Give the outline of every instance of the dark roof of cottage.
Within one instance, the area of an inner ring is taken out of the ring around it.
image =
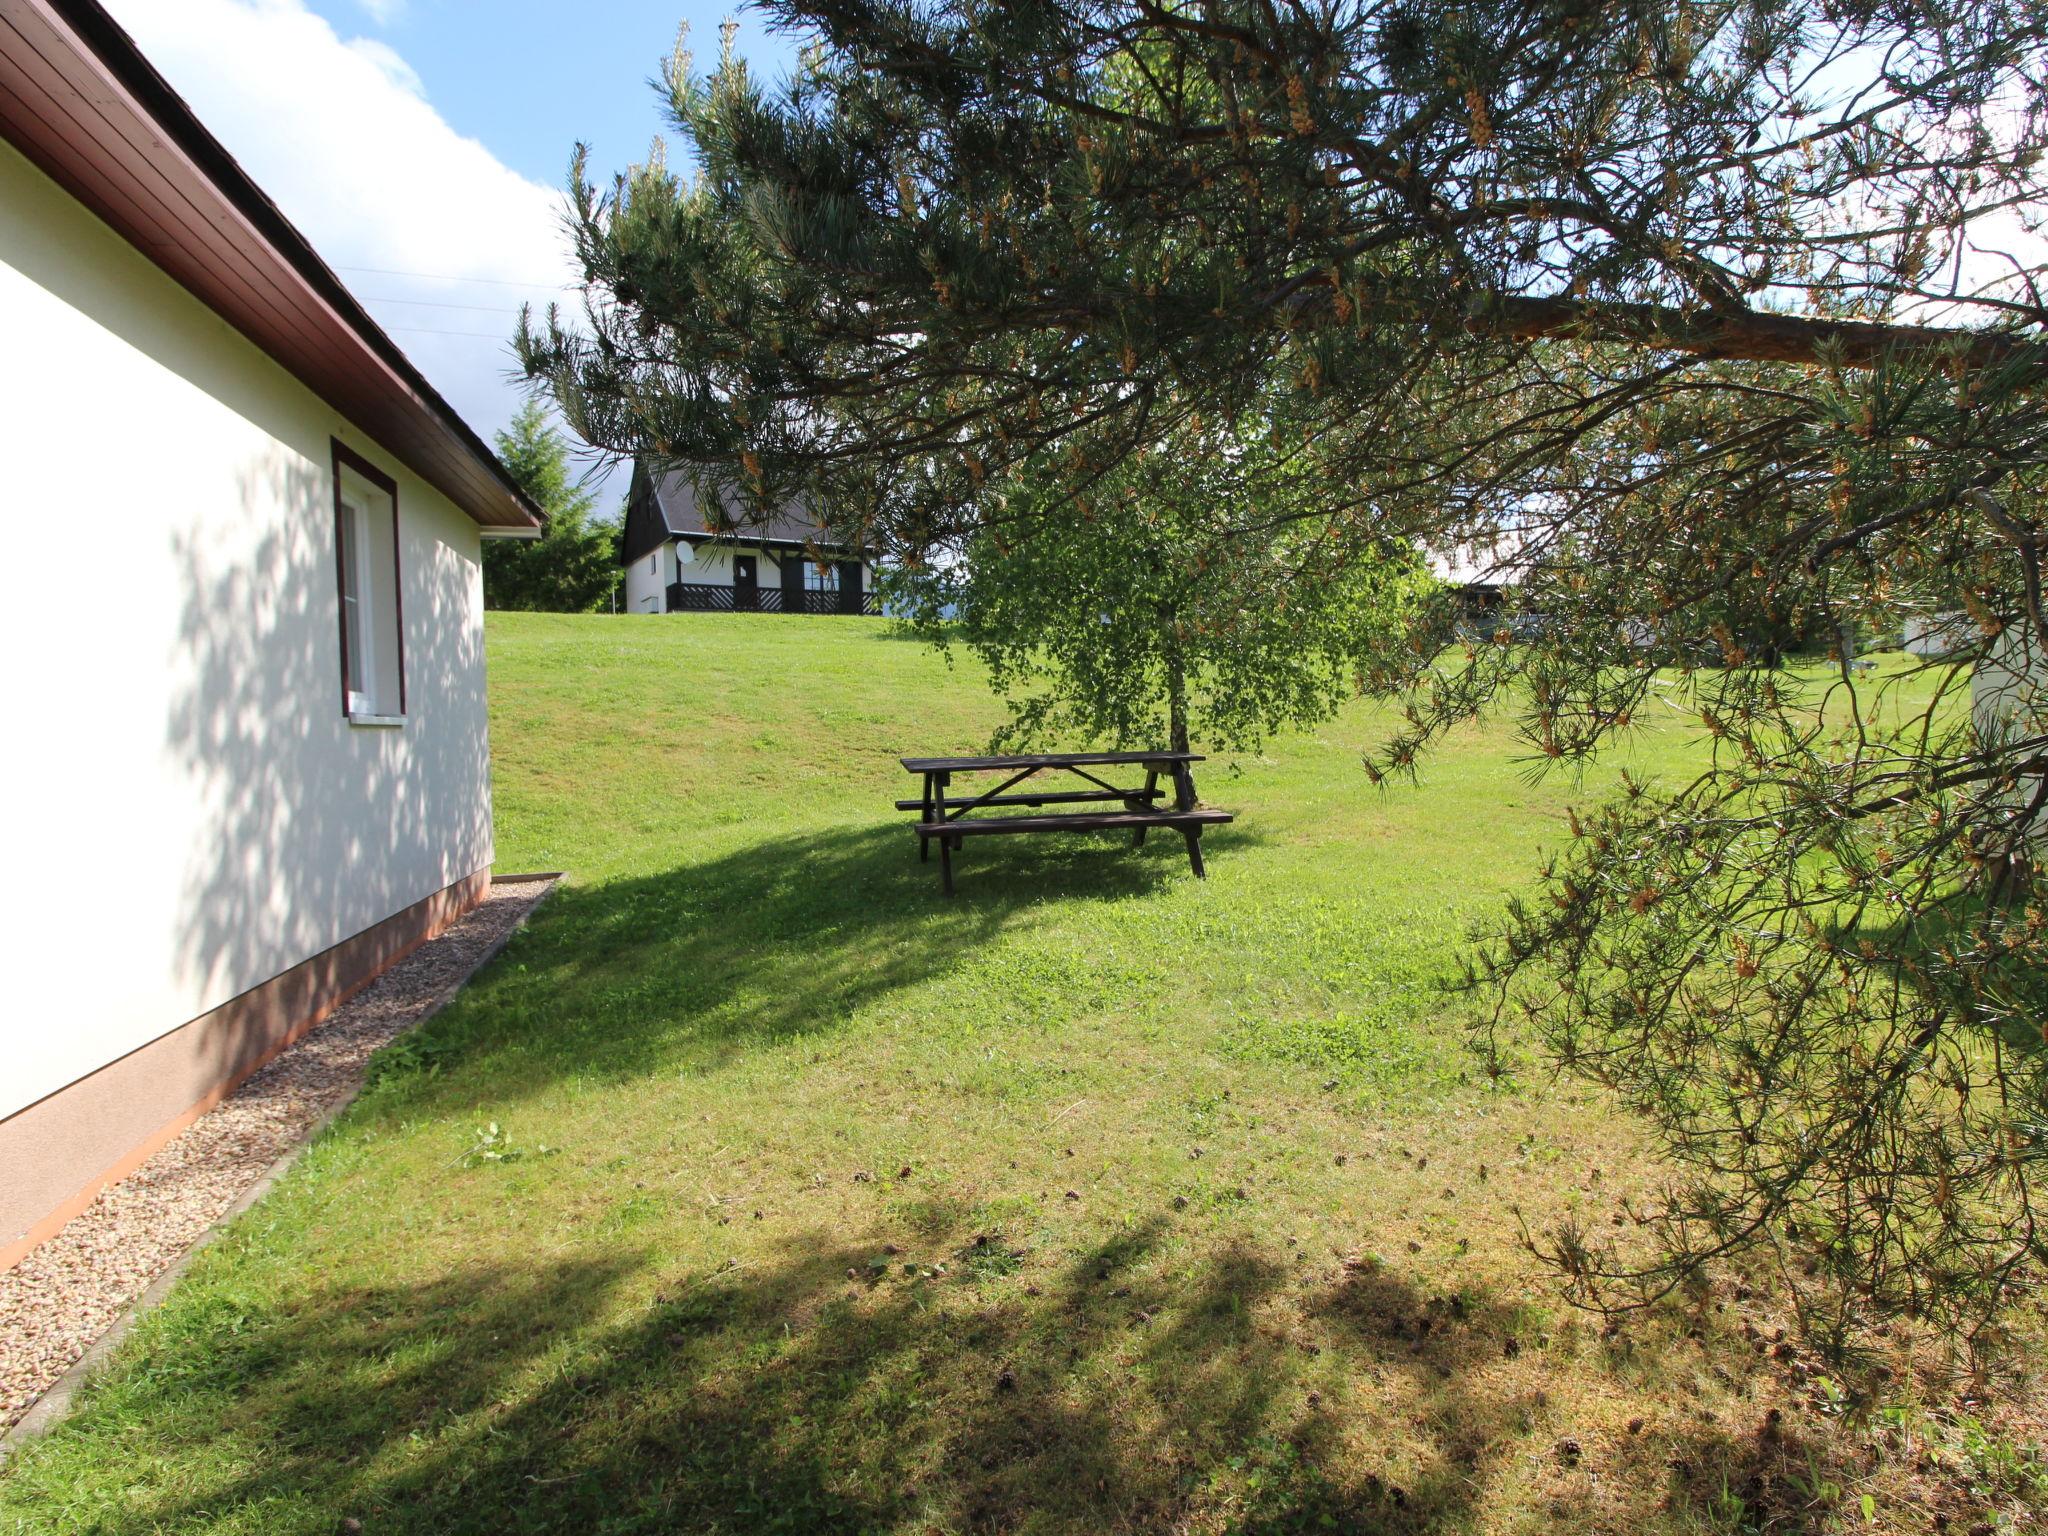
[[[801,507],[781,509],[764,520],[742,511],[730,497],[721,503],[733,525],[728,531],[707,528],[707,510],[687,473],[677,468],[649,475],[643,467],[635,476],[638,481],[645,474],[658,514],[671,535],[693,542],[712,539],[795,548],[815,548],[827,552],[854,553],[852,547],[831,537],[813,514]]]

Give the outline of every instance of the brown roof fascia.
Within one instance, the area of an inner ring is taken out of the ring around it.
[[[493,453],[365,311],[338,278],[95,0],[0,0],[0,133],[138,249],[490,532],[513,536],[538,534],[545,518]]]

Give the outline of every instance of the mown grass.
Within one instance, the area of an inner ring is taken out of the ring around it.
[[[1437,1531],[1839,1530],[2018,1520],[2043,1489],[2010,1432],[2024,1401],[1932,1412],[1903,1377],[1892,1417],[1864,1422],[1774,1343],[1770,1297],[1718,1287],[1613,1331],[1563,1308],[1516,1238],[1569,1210],[1602,1222],[1656,1175],[1633,1129],[1597,1098],[1534,1078],[1501,1092],[1476,1083],[1464,1040],[1470,1005],[1444,992],[1464,933],[1527,881],[1565,806],[1611,781],[1532,780],[1502,729],[1469,729],[1430,763],[1421,788],[1370,790],[1355,759],[1386,723],[1369,708],[1199,777],[1204,798],[1240,814],[1207,841],[1211,879],[1192,880],[1179,844],[1013,838],[968,848],[951,903],[889,802],[914,790],[896,756],[979,747],[999,716],[980,680],[868,621],[740,616],[628,620],[494,616],[489,631],[500,868],[571,872],[531,925],[449,1011],[388,1055],[363,1098],[140,1326],[71,1421],[0,1474],[0,1530],[69,1532]],[[1636,744],[1640,772],[1682,771],[1695,746],[1675,729]]]

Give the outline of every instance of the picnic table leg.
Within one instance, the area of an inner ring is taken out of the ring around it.
[[[950,772],[942,770],[935,773],[933,777],[934,786],[932,811],[928,819],[942,823],[947,820],[946,810],[947,798],[946,792],[950,782]],[[951,895],[950,865],[946,863],[945,856],[948,848],[957,849],[961,847],[961,839],[948,835],[942,835],[940,839],[942,863],[946,865],[946,892]]]
[[[934,793],[934,775],[928,771],[923,777],[922,814],[922,822],[927,824],[932,821]],[[920,836],[919,846],[920,852],[920,862],[927,862],[929,855],[929,841],[927,837]]]
[[[1206,873],[1200,849],[1201,828],[1196,826],[1183,829],[1183,835],[1185,839],[1193,873],[1199,879],[1206,879]]]
[[[1158,773],[1156,768],[1147,770],[1145,785],[1145,792],[1141,803],[1135,808],[1142,811],[1150,811],[1153,806],[1153,798],[1157,785]],[[1142,848],[1145,841],[1147,828],[1140,826],[1133,830],[1133,848]]]
[[[942,874],[942,886],[944,894],[951,898],[955,893],[952,866],[952,848],[958,840],[950,836],[940,835],[940,847]]]
[[[1174,764],[1172,769],[1176,790],[1176,808],[1181,811],[1189,811],[1196,808],[1197,798],[1190,766],[1182,761]]]

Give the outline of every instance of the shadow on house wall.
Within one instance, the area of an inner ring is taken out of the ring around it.
[[[411,718],[400,732],[351,732],[341,717],[330,434],[395,468],[316,395],[8,147],[0,144],[0,287],[26,386],[9,399],[9,505],[78,513],[26,519],[5,621],[10,654],[32,679],[22,697],[14,873],[24,898],[0,1109],[0,1247],[17,1240],[219,1086],[206,1066],[248,1063],[228,1021],[205,1044],[164,1038],[259,984],[487,864],[490,840],[476,529],[437,497],[402,495]]]
[[[408,677],[415,719],[382,741],[353,738],[341,723],[329,436],[337,431],[388,469],[395,467],[316,395],[8,147],[0,144],[0,267],[19,285],[40,365],[13,422],[52,462],[28,455],[12,485],[29,502],[83,479],[111,527],[129,529],[96,603],[70,591],[51,605],[49,642],[71,651],[73,628],[127,622],[155,656],[79,643],[63,706],[73,717],[111,709],[148,712],[122,740],[132,752],[150,742],[161,711],[165,761],[106,762],[76,749],[94,733],[56,730],[46,751],[92,785],[112,833],[98,859],[126,860],[133,845],[167,864],[182,843],[185,868],[132,870],[131,937],[115,953],[154,972],[165,965],[162,910],[179,880],[170,984],[201,1004],[181,1016],[123,1019],[129,1048],[297,961],[437,887],[395,892],[447,867],[450,880],[486,862],[489,847],[481,636],[463,587],[475,578],[474,528],[448,508],[461,548],[433,538],[404,492]],[[124,820],[152,817],[151,838],[122,838]],[[153,974],[130,998],[165,996]]]
[[[488,745],[475,555],[448,542],[464,530],[400,494],[406,719],[400,728],[352,726],[343,713],[331,478],[327,471],[279,448],[241,476],[242,526],[258,531],[246,546],[175,534],[171,558],[183,604],[176,635],[178,680],[167,712],[167,748],[192,816],[177,904],[176,964],[179,987],[217,1005],[484,867],[489,861]]]

